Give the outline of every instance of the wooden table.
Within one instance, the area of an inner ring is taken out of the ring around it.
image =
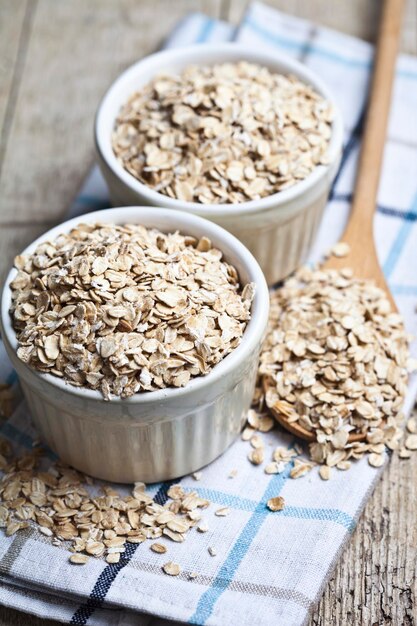
[[[200,11],[238,23],[247,3],[243,0],[9,0],[0,0],[0,274],[2,280],[15,254],[41,233],[62,219],[93,160],[92,125],[95,108],[106,88],[121,70],[138,58],[156,49],[163,38],[179,19],[191,11]],[[393,460],[368,504],[348,547],[342,556],[309,625],[353,626],[413,625],[417,610],[416,565],[417,553],[417,454],[409,461]],[[355,0],[332,2],[328,0],[269,0],[269,4],[288,12],[370,40],[374,39],[380,2],[376,0]],[[401,49],[417,55],[417,2],[408,0]],[[0,625],[37,626],[43,623],[54,624],[3,608],[0,612]]]

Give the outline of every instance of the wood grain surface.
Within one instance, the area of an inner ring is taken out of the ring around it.
[[[61,219],[93,160],[92,125],[95,108],[105,89],[122,69],[138,58],[154,50],[177,21],[191,11],[199,11],[237,23],[245,10],[246,1],[240,0],[0,0],[0,285],[15,254],[42,232]],[[393,459],[368,503],[350,543],[341,558],[310,621],[310,626],[411,626],[415,624],[417,609],[416,563],[417,557],[417,454],[409,461]],[[380,0],[268,0],[269,4],[288,12],[372,41],[375,37]],[[417,1],[407,0],[401,49],[417,55]],[[59,624],[0,607],[0,626],[55,626]]]

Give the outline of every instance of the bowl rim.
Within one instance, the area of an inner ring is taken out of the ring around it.
[[[226,43],[207,43],[160,51],[145,57],[130,66],[119,75],[105,93],[97,109],[94,124],[94,139],[99,161],[107,167],[117,179],[132,191],[141,196],[150,204],[173,209],[178,209],[210,218],[218,216],[235,216],[239,213],[252,213],[280,207],[296,199],[307,192],[324,178],[340,154],[343,141],[343,123],[341,113],[330,90],[317,74],[306,66],[281,52],[268,50],[251,50],[246,45],[230,42]],[[154,76],[163,69],[164,65],[189,60],[189,64],[203,63],[208,64],[215,61],[203,57],[215,57],[219,63],[218,55],[224,55],[224,62],[243,60],[271,67],[275,66],[275,71],[292,73],[314,89],[332,103],[334,111],[334,117],[328,151],[328,164],[316,166],[306,178],[286,189],[260,199],[246,202],[230,204],[206,204],[194,202],[187,202],[161,194],[139,181],[120,164],[113,151],[111,144],[111,130],[106,122],[107,111],[120,91],[128,82],[132,82],[132,94],[135,90],[135,77],[151,66]]]
[[[133,206],[104,209],[92,212],[67,220],[47,231],[26,247],[20,254],[31,254],[40,243],[56,238],[59,235],[82,223],[140,223],[145,218],[146,227],[159,229],[166,232],[178,231],[184,233],[189,225],[194,236],[208,236],[219,249],[224,250],[226,261],[229,254],[237,257],[247,273],[248,282],[255,282],[256,288],[251,311],[251,317],[243,334],[241,342],[232,352],[227,355],[207,374],[192,378],[186,386],[178,388],[169,387],[158,390],[138,393],[128,398],[113,396],[106,402],[99,391],[86,388],[73,386],[68,382],[51,374],[40,372],[19,359],[16,353],[18,341],[12,325],[10,313],[11,294],[10,283],[18,272],[14,266],[9,272],[5,280],[1,296],[1,306],[0,327],[4,342],[9,347],[18,363],[33,375],[59,389],[83,399],[120,404],[150,403],[177,399],[211,386],[237,368],[251,354],[266,332],[269,309],[269,290],[263,273],[257,261],[245,246],[233,235],[220,226],[201,217],[164,208]],[[158,222],[166,223],[166,226],[158,226]],[[151,223],[155,216],[155,224]]]

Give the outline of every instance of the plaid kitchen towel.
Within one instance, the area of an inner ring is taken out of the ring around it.
[[[0,536],[0,603],[24,611],[78,625],[117,626],[160,626],[172,620],[197,624],[298,626],[306,622],[321,593],[381,472],[369,466],[365,460],[354,464],[350,472],[337,472],[329,483],[321,481],[315,469],[299,480],[289,480],[289,469],[272,477],[247,462],[248,444],[238,440],[222,457],[206,468],[199,483],[187,476],[180,482],[185,489],[195,489],[214,504],[205,513],[210,530],[202,535],[191,531],[184,544],[171,543],[168,558],[181,564],[183,574],[173,579],[160,571],[164,558],[149,551],[149,544],[129,545],[120,562],[111,566],[96,558],[80,569],[69,564],[67,549],[52,546],[49,540],[33,528],[11,537]],[[252,47],[269,47],[301,60],[322,76],[335,95],[346,121],[345,147],[341,166],[312,256],[315,260],[340,237],[349,211],[362,126],[365,97],[370,74],[372,47],[361,41],[283,14],[258,3],[251,5],[238,29],[198,14],[190,16],[175,29],[166,46],[178,46],[197,42],[235,40]],[[376,241],[381,264],[410,332],[416,331],[417,278],[414,247],[417,242],[417,59],[401,55],[398,64],[392,111],[375,223]],[[69,217],[109,205],[105,183],[95,167],[75,201]],[[2,429],[2,434],[23,448],[31,448],[36,433],[31,428],[28,409],[22,402]],[[291,445],[291,438],[277,429],[264,436],[268,446]],[[273,514],[264,506],[269,497],[281,494],[287,503],[285,510]],[[166,502],[168,484],[151,485],[149,491],[159,503]],[[12,383],[14,375],[4,358],[0,358],[0,376]],[[412,379],[405,407],[409,413],[416,396],[417,383]],[[230,506],[231,512],[226,521],[213,515],[217,505]],[[208,555],[208,546],[216,547],[216,557]],[[236,478],[228,479],[231,469],[237,469]],[[198,576],[190,581],[188,572],[197,572]]]

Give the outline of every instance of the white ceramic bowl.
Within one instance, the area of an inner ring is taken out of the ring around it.
[[[98,211],[68,221],[48,231],[24,250],[23,254],[31,254],[40,242],[51,240],[80,223],[138,223],[167,232],[178,231],[198,237],[205,235],[224,253],[225,259],[237,268],[242,284],[253,282],[257,285],[252,308],[252,315],[239,346],[212,369],[208,375],[195,378],[186,386],[136,394],[128,399],[116,398],[106,402],[98,391],[75,387],[50,374],[44,374],[23,363],[16,355],[17,340],[10,318],[11,295],[10,284],[16,274],[15,268],[10,271],[3,290],[1,306],[1,329],[7,351],[18,374],[33,419],[42,438],[63,461],[93,476],[116,482],[129,482],[140,480],[151,482],[174,478],[194,471],[210,462],[224,451],[240,432],[253,397],[260,347],[266,330],[269,308],[269,293],[261,269],[251,254],[237,239],[215,224],[196,216],[158,208],[130,207]]]
[[[295,270],[305,259],[314,240],[331,185],[339,165],[342,147],[343,127],[340,113],[329,90],[311,70],[281,53],[250,49],[242,45],[226,43],[220,43],[199,45],[156,53],[143,59],[126,70],[112,85],[104,97],[98,109],[95,122],[95,141],[99,164],[108,185],[112,203],[116,205],[144,204],[181,210],[207,218],[222,226],[241,240],[254,255],[261,267],[269,284],[274,284]],[[276,194],[258,200],[237,204],[205,204],[186,202],[171,198],[157,192],[143,184],[124,169],[115,156],[111,144],[111,135],[115,120],[121,107],[133,93],[161,72],[177,73],[191,64],[212,64],[222,62],[234,62],[245,60],[265,66],[276,73],[292,73],[311,86],[334,105],[335,113],[329,150],[329,164],[316,167],[307,178],[291,187]]]

